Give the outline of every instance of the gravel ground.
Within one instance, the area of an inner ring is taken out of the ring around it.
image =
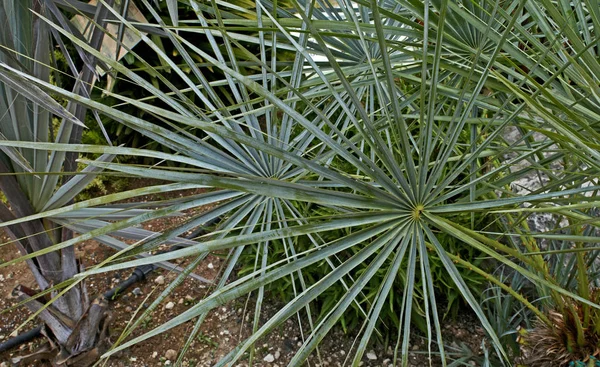
[[[248,335],[252,329],[254,305],[254,297],[236,300],[210,312],[186,355],[184,366],[212,366]],[[167,366],[173,363],[195,324],[193,320],[123,351],[111,357],[104,366]],[[111,340],[115,341],[128,323],[146,308],[159,293],[176,277],[175,273],[161,269],[151,274],[147,280],[131,288],[116,301],[110,304],[114,318],[111,327]],[[308,323],[300,317],[289,320],[266,337],[258,341],[253,366],[277,367],[286,365],[295,354],[303,339],[307,335]],[[24,262],[0,270],[0,306],[0,310],[4,310],[0,318],[0,343],[14,335],[16,330],[29,316],[29,312],[23,307],[14,307],[17,301],[10,296],[13,288],[19,283],[35,289],[35,283]],[[188,277],[154,312],[151,318],[129,337],[134,337],[149,331],[188,309],[206,296],[210,290],[207,284]],[[446,323],[443,327],[448,352],[465,350],[466,353],[479,354],[484,332],[466,310],[456,321]],[[318,351],[313,352],[308,365],[319,367],[348,365],[356,335],[342,333],[341,328],[334,328],[321,343]],[[129,276],[132,271],[119,271],[90,277],[86,282],[91,298],[98,297]],[[112,255],[114,251],[94,241],[87,241],[77,245],[77,253],[84,266],[89,267]],[[375,342],[366,352],[361,363],[363,367],[380,366],[391,366],[393,358],[392,346]],[[409,362],[412,367],[430,365],[426,355],[428,347],[424,337],[414,334],[411,338]],[[219,256],[209,255],[194,273],[210,280],[216,279],[223,262]],[[0,367],[8,366],[11,357],[34,352],[44,340],[40,338],[0,355]],[[144,228],[159,231],[182,222],[193,213],[188,211],[182,216],[144,223]],[[260,318],[261,324],[279,310],[280,303],[267,294]],[[0,247],[0,262],[19,257],[16,248],[10,244]],[[35,320],[23,326],[19,333],[32,328],[39,323]],[[8,238],[0,232],[0,244],[9,242]],[[433,359],[430,366],[440,366],[440,362]],[[248,366],[247,358],[237,366]],[[431,345],[432,350],[436,351],[436,345]]]

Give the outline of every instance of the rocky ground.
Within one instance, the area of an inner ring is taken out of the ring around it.
[[[250,296],[233,302],[212,311],[206,319],[185,358],[184,366],[212,366],[241,340],[250,334],[254,317],[254,297]],[[194,322],[188,322],[115,355],[106,362],[105,366],[167,366],[173,363],[194,326]],[[18,283],[33,288],[37,287],[24,262],[17,265],[0,269],[0,310],[4,310],[0,315],[0,343],[19,333],[31,329],[39,323],[36,319],[24,325],[30,314],[24,307],[16,307],[16,300],[10,296],[12,290]],[[176,277],[176,273],[162,270],[150,274],[149,279],[132,287],[116,301],[110,304],[114,317],[111,330],[111,340],[115,341],[129,322],[146,309],[156,295],[164,289]],[[301,316],[297,319],[291,319],[257,344],[253,366],[277,367],[286,365],[296,352],[306,334],[307,322]],[[189,278],[179,285],[153,314],[151,319],[143,323],[139,329],[133,332],[132,336],[141,335],[190,308],[210,292],[208,284]],[[447,346],[447,352],[456,358],[463,357],[467,365],[476,365],[467,356],[479,354],[484,333],[470,314],[466,311],[456,320],[443,325]],[[325,339],[310,359],[310,365],[323,367],[348,365],[355,339],[353,334],[344,334],[340,328],[335,328]],[[120,271],[89,277],[87,284],[91,297],[98,297],[128,277],[132,271]],[[113,254],[114,250],[94,241],[87,241],[78,245],[77,254],[84,265],[88,267],[99,262]],[[391,366],[393,360],[392,343],[375,342],[364,355],[361,366]],[[415,334],[411,338],[409,363],[414,367],[428,365],[426,338]],[[209,280],[215,280],[224,261],[218,256],[211,255],[198,267],[195,273]],[[11,357],[31,353],[43,342],[42,337],[0,355],[1,367],[9,365]],[[189,212],[183,215],[145,223],[144,228],[158,231],[184,221]],[[0,263],[18,257],[18,253],[7,237],[1,234]],[[261,315],[262,323],[278,311],[280,303],[267,295]],[[440,361],[433,360],[431,366],[441,365]],[[248,366],[247,359],[238,366]],[[438,348],[434,344],[430,347],[434,352]]]

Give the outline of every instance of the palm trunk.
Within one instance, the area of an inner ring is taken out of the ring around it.
[[[44,309],[45,300],[32,299],[36,292],[19,285],[12,293],[21,301],[26,301],[25,305],[32,312],[39,312],[38,317],[44,322],[46,335],[49,341],[47,346],[32,355],[16,359],[15,362],[25,362],[34,359],[51,357],[54,366],[86,366],[95,361],[107,347],[108,325],[110,318],[106,302],[100,298],[90,304],[84,281],[80,282],[55,300],[51,305]],[[73,248],[42,255],[27,261],[29,267],[42,291],[70,279],[74,274],[68,263],[77,263]],[[54,244],[42,221],[35,220],[8,227],[7,232],[23,255],[46,248]],[[24,194],[16,184],[14,177],[3,175],[0,178],[0,188],[6,195],[13,210],[9,210],[4,204],[0,204],[0,221],[7,221],[35,214]],[[73,232],[63,232],[61,240],[67,240],[66,236]],[[50,293],[52,299],[58,295],[59,290]],[[0,172],[5,167],[0,162]]]

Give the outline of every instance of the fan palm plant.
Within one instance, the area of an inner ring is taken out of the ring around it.
[[[181,225],[127,247],[94,268],[73,276],[66,284],[68,290],[89,275],[185,257],[191,260],[177,279],[123,333],[105,357],[191,320],[195,325],[178,359],[179,364],[210,310],[253,291],[256,307],[252,333],[217,364],[232,365],[249,351],[251,365],[254,344],[286,320],[300,312],[309,331],[289,364],[300,366],[351,305],[357,301],[365,319],[349,362],[358,366],[402,268],[407,270],[402,289],[394,347],[396,362],[407,366],[415,293],[421,296],[429,354],[438,353],[445,366],[446,358],[429,258],[434,254],[482,324],[502,362],[510,365],[510,357],[457,267],[457,263],[484,276],[523,303],[547,326],[553,320],[519,293],[470,261],[450,252],[441,239],[452,236],[486,255],[494,264],[504,264],[540,286],[557,303],[579,302],[584,313],[600,307],[590,295],[584,269],[576,268],[580,285],[576,290],[564,289],[549,270],[537,239],[559,235],[526,227],[529,213],[552,213],[569,220],[569,228],[596,227],[596,220],[587,210],[596,206],[598,92],[597,32],[600,22],[596,0],[575,5],[565,2],[511,0],[483,1],[291,1],[284,6],[275,1],[259,0],[251,10],[226,2],[188,2],[198,19],[179,24],[173,5],[168,25],[147,0],[138,3],[153,16],[151,20],[187,65],[176,65],[157,43],[110,6],[111,17],[142,39],[173,72],[168,79],[146,64],[159,80],[151,84],[138,72],[108,58],[49,19],[47,24],[89,55],[102,61],[123,81],[144,89],[154,97],[138,100],[102,91],[128,106],[137,107],[163,124],[159,125],[68,90],[0,61],[0,73],[5,81],[26,80],[22,94],[31,99],[57,95],[122,124],[169,148],[174,154],[133,148],[75,144],[28,142],[16,137],[0,143],[7,148],[141,156],[186,164],[176,171],[161,165],[143,166],[84,160],[88,166],[127,175],[150,176],[174,183],[170,187],[205,186],[220,190],[180,199],[153,211],[133,212],[121,221],[62,219],[61,224],[83,234],[21,257],[20,261],[71,247],[80,241],[97,237],[110,244],[134,225],[182,210],[212,204],[210,208]],[[139,337],[126,339],[211,251],[228,254],[221,279],[209,296],[179,315]],[[293,285],[294,298],[264,323],[259,322],[266,285],[287,276]],[[339,283],[347,290],[326,315],[317,319],[310,306],[325,290]],[[107,203],[111,199],[101,198],[3,223],[14,225]],[[223,218],[215,230],[201,244],[177,240],[177,236],[216,218]],[[233,270],[247,245],[256,248],[255,270],[235,279]],[[581,255],[596,238],[576,231],[559,236],[575,245]],[[302,270],[321,261],[332,269],[326,276],[309,284]],[[130,256],[151,251],[167,241],[178,243],[185,248],[134,260]],[[542,186],[516,192],[509,185],[533,173],[539,177]],[[362,303],[363,289],[382,268],[385,274],[374,297]],[[498,233],[474,226],[480,213],[493,213]],[[284,244],[286,257],[269,261],[269,249],[274,240]],[[202,34],[210,48],[199,48],[190,36]],[[280,60],[280,50],[296,52],[292,63]],[[326,239],[324,232],[348,229],[340,238]],[[205,75],[218,70],[224,77],[210,82]],[[300,241],[310,240],[311,248],[298,251]],[[328,210],[300,211],[304,204]],[[510,128],[518,132],[516,140],[505,137]],[[175,88],[173,77],[186,84],[186,89]],[[456,219],[461,215],[471,218],[470,225]],[[352,276],[352,269],[363,266],[359,276]],[[258,55],[249,51],[250,44],[259,48]],[[147,190],[163,191],[165,185]],[[417,293],[416,278],[422,279]]]
[[[31,258],[27,263],[40,289],[52,297],[54,303],[48,307],[37,297],[33,298],[34,291],[21,286],[14,290],[15,296],[33,312],[39,312],[51,345],[38,353],[59,355],[55,361],[57,365],[85,364],[96,359],[97,350],[106,340],[106,306],[100,302],[91,303],[83,283],[62,293],[55,286],[73,277],[80,269],[73,246],[54,252],[47,252]],[[63,206],[72,202],[73,198],[94,178],[98,169],[90,168],[78,176],[71,176],[76,170],[76,154],[4,147],[0,156],[0,187],[8,202],[0,204],[0,221],[7,222]],[[17,141],[71,143],[80,141],[87,108],[70,103],[64,107],[49,96],[34,97],[23,89],[23,79],[7,79],[2,77],[0,81],[0,139]],[[63,24],[68,24],[53,3],[36,1],[6,1],[0,2],[0,47],[0,61],[47,82],[58,77],[48,67],[52,62],[51,28],[35,13],[50,16]],[[50,220],[40,218],[31,221],[9,225],[4,228],[22,255],[39,252],[73,237],[72,231]],[[94,59],[86,58],[81,72],[68,56],[69,67],[77,79],[72,92],[89,97],[93,80],[96,76]],[[95,30],[90,45],[97,48],[104,34],[101,30]],[[105,155],[99,160],[110,160],[115,156]],[[97,21],[103,16],[99,6],[97,14]],[[68,175],[63,176],[47,173],[61,173]],[[65,44],[59,43],[64,52]]]
[[[43,215],[21,223],[18,218],[34,216],[67,207],[73,208],[73,200],[99,173],[100,169],[91,166],[77,173],[77,153],[72,151],[52,151],[3,146],[0,153],[0,188],[7,202],[0,202],[0,220],[11,241],[2,245],[4,252],[10,243],[17,247],[23,256],[29,256],[27,263],[39,287],[39,292],[20,285],[13,292],[20,302],[41,318],[45,326],[43,333],[48,336],[49,344],[32,355],[23,357],[23,361],[40,358],[52,358],[54,365],[71,365],[84,366],[94,362],[107,346],[109,312],[105,300],[89,300],[84,282],[64,289],[59,285],[71,279],[81,270],[73,245],[53,252],[49,248],[74,237],[71,229],[61,224],[61,221],[80,215],[103,218],[96,209],[86,209],[78,214],[72,211],[68,214],[57,213],[50,218]],[[99,49],[104,35],[103,21],[108,13],[104,6],[92,7],[91,19],[97,24],[86,39],[75,29],[53,1],[0,1],[0,59],[3,64],[47,82],[58,84],[68,76],[49,66],[55,63],[54,44],[61,49],[74,82],[72,92],[89,98],[97,75],[97,61],[78,47],[68,48],[59,34],[46,23],[43,17],[50,17],[76,38],[86,40],[91,48]],[[35,88],[26,87],[27,81],[22,78],[7,78],[3,74],[0,78],[0,141],[15,140],[39,143],[75,144],[81,140],[87,107],[67,101],[66,106]],[[116,155],[102,154],[97,161],[111,161]],[[53,303],[47,306],[43,296],[49,296]],[[111,245],[123,248],[124,244],[111,241]],[[128,215],[121,209],[114,209],[121,215]],[[96,119],[103,130],[98,114],[94,112]],[[75,50],[78,56],[70,55],[68,50]],[[138,192],[129,192],[134,197]]]

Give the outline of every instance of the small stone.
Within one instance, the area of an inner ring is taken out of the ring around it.
[[[210,263],[206,266],[210,269],[213,269],[214,267],[215,266],[211,263]]]
[[[165,305],[165,309],[169,310],[174,308],[175,304],[173,302],[169,302]]]
[[[280,352],[278,349],[274,354],[275,361],[276,360],[280,358]]]
[[[366,355],[367,359],[372,360],[377,360],[377,356],[376,355],[373,351],[369,351]]]
[[[343,356],[347,353],[343,350],[340,350],[339,353],[342,357]]]
[[[0,367],[8,367],[8,364],[6,362],[2,362],[1,364],[0,362]]]
[[[133,308],[132,310],[132,307],[128,306],[125,308],[125,311],[129,313],[132,312]]]
[[[168,349],[165,354],[165,358],[168,360],[172,360],[176,359],[177,355],[177,352],[175,350],[171,349]]]
[[[157,283],[159,285],[163,285],[165,282],[164,276],[161,275],[159,276],[155,279],[155,283]]]
[[[186,295],[185,298],[186,301],[190,302],[194,301],[194,298],[189,295]]]
[[[158,352],[154,351],[152,354],[152,358],[156,358],[158,356]]]
[[[178,304],[183,304],[184,303],[184,299],[182,297],[178,302]]]
[[[416,343],[412,348],[413,351],[415,351],[419,350],[419,347]]]
[[[134,362],[137,361],[137,357],[130,357],[130,361]]]
[[[387,366],[391,363],[391,359],[387,358],[386,360],[385,358],[382,362],[383,366]]]
[[[134,289],[133,288],[132,292],[135,296],[139,296],[143,294],[143,293],[139,287]]]
[[[270,363],[274,362],[275,358],[272,354],[270,354],[270,353],[266,355],[263,360],[266,362]]]
[[[3,282],[5,279],[3,275],[1,273],[0,275],[0,282]]]

